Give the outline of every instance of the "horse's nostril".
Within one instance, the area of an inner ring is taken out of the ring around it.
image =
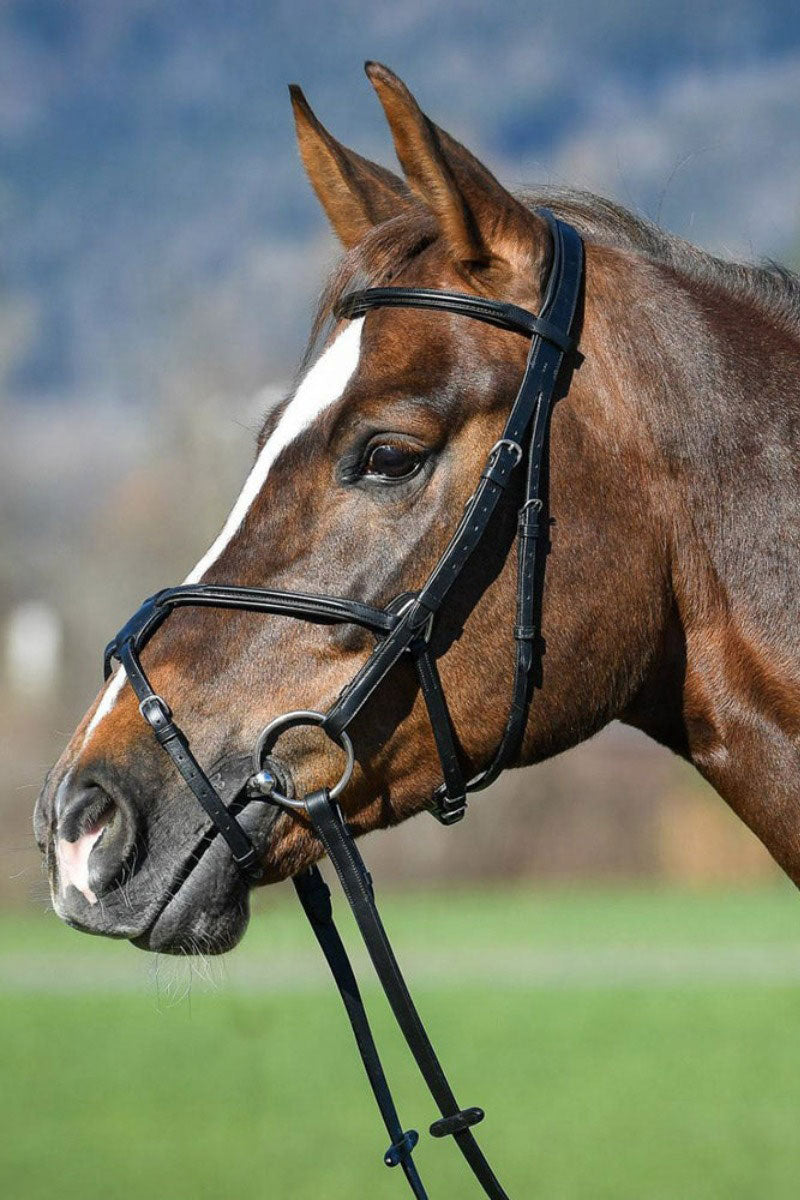
[[[134,840],[130,822],[122,808],[101,788],[92,784],[81,788],[68,798],[58,817],[56,848],[61,889],[73,886],[91,903],[95,903],[98,895],[118,879],[128,860]]]
[[[72,843],[96,828],[104,828],[112,819],[117,808],[111,797],[99,787],[95,785],[85,786],[68,798],[58,815],[58,836]]]

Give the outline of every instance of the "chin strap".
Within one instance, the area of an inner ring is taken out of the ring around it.
[[[433,1138],[452,1136],[489,1200],[509,1200],[470,1130],[485,1117],[481,1107],[460,1107],[424,1028],[390,944],[375,903],[372,881],[339,808],[325,788],[308,795],[302,804],[335,869],[380,982],[398,1024],[441,1115],[428,1129]],[[340,992],[375,1099],[392,1142],[383,1159],[387,1166],[401,1165],[414,1195],[422,1200],[427,1196],[411,1157],[418,1140],[417,1131],[402,1129],[347,953],[333,921],[330,893],[316,866],[293,879],[297,893]],[[280,805],[282,798],[273,792],[272,801]]]

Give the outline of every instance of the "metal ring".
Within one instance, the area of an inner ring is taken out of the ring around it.
[[[271,751],[281,733],[288,729],[306,725],[323,726],[326,719],[325,714],[312,710],[294,710],[276,718],[265,726],[258,738],[253,753],[254,774],[262,770],[264,757]],[[335,739],[324,729],[325,733],[343,749],[346,755],[346,761],[343,773],[339,780],[329,791],[331,799],[337,799],[351,778],[355,760],[352,740],[344,729]]]
[[[523,451],[519,444],[511,439],[507,438],[500,438],[493,446],[490,451],[489,458],[497,451],[503,447],[507,447],[515,452],[516,456],[513,466],[516,467],[522,459],[523,455]]]

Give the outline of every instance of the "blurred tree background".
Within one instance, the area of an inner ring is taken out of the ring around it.
[[[337,251],[297,160],[285,84],[296,78],[335,134],[371,157],[390,163],[388,135],[359,65],[366,56],[383,58],[406,78],[434,118],[477,150],[507,183],[565,182],[606,193],[723,255],[790,257],[796,242],[800,157],[800,11],[794,3],[733,0],[718,11],[679,1],[662,7],[566,0],[557,8],[517,2],[495,7],[475,2],[338,4],[127,0],[9,0],[0,7],[0,489],[0,901],[22,906],[45,896],[29,818],[40,782],[98,688],[103,643],[145,594],[181,578],[216,534],[246,472],[261,417],[284,393],[303,345],[317,293]],[[633,732],[615,726],[591,743],[540,768],[514,773],[473,805],[468,823],[444,833],[424,818],[379,841],[377,871],[399,879],[647,877],[688,880],[761,878],[774,870],[764,851],[692,771]]]

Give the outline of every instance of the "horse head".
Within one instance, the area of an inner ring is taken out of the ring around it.
[[[550,228],[535,208],[510,194],[472,154],[426,117],[402,82],[382,65],[366,66],[388,120],[404,180],[342,145],[320,124],[297,87],[291,90],[300,151],[308,176],[346,253],[324,295],[298,384],[264,422],[254,465],[220,534],[186,582],[344,596],[380,611],[425,583],[476,486],[488,449],[498,441],[525,368],[529,343],[515,332],[441,311],[379,307],[348,320],[337,315],[337,301],[352,287],[414,287],[493,298],[537,312],[554,253]],[[651,282],[652,271],[628,252],[588,239],[581,344],[584,361],[553,419],[549,509],[552,549],[545,597],[540,691],[516,761],[529,762],[581,741],[623,710],[645,678],[663,638],[669,602],[663,576],[663,534],[642,487],[648,450],[619,417],[630,396],[613,369],[613,339],[624,340],[626,289],[636,272]],[[48,863],[55,911],[74,926],[168,952],[223,951],[239,940],[247,921],[249,884],[156,742],[124,670],[116,669],[49,776],[37,806],[35,831]],[[257,735],[277,715],[294,710],[326,711],[367,660],[375,641],[368,628],[214,608],[184,607],[172,612],[142,650],[142,664],[157,694],[166,698],[204,769],[231,796],[268,882],[294,875],[322,854],[308,821],[241,794]],[[514,668],[515,537],[519,496],[515,482],[437,619],[430,643],[448,701],[459,754],[467,774],[485,767],[503,734]],[[357,762],[341,804],[356,834],[399,822],[426,808],[441,781],[440,763],[413,664],[401,660],[350,726]],[[334,783],[341,771],[340,751],[319,730],[305,726],[282,735],[271,760],[282,789],[299,794]],[[624,583],[608,564],[625,562]]]

